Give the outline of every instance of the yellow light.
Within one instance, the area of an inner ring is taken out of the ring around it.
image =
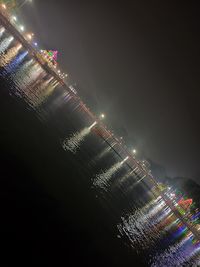
[[[17,47],[18,50],[22,48],[22,44],[19,44]]]
[[[32,34],[27,34],[27,37],[30,41],[32,38]]]
[[[5,9],[7,8],[5,4],[2,4],[2,8]]]

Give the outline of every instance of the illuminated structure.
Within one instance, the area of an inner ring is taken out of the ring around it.
[[[193,200],[191,199],[185,199],[187,200],[182,199],[180,201],[179,199],[178,205],[185,210],[188,210],[192,204],[193,202]]]
[[[48,62],[49,63],[53,65],[55,68],[57,65],[57,57],[58,51],[48,50],[42,50],[40,51],[42,55]]]

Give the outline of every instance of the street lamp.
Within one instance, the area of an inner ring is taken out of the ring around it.
[[[136,149],[133,149],[132,151],[134,155],[135,156],[137,152]]]
[[[101,113],[103,114],[100,114],[99,118],[101,119],[101,120],[105,118],[105,114]]]
[[[6,5],[4,4],[1,5],[3,9],[7,9]]]
[[[25,26],[21,25],[19,27],[20,31],[22,31],[23,32],[25,28],[23,27]]]
[[[17,17],[13,15],[11,18],[11,22],[13,23],[17,22]]]

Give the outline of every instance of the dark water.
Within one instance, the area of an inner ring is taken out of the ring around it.
[[[94,122],[84,110],[79,101],[63,88],[31,58],[25,50],[5,31],[3,32],[0,28],[0,106],[1,184],[0,188],[1,204],[1,226],[2,258],[5,263],[24,263],[28,265],[51,264],[56,266],[65,265],[74,266],[78,263],[99,266],[198,266],[199,256],[199,245],[191,234],[172,213],[159,198],[155,199],[144,182],[137,183],[139,176],[131,171],[125,163],[91,127]]]

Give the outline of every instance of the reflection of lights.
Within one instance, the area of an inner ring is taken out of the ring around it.
[[[5,28],[2,27],[0,30],[0,35],[1,35],[5,32]]]
[[[128,160],[129,158],[129,156],[127,156],[122,162],[121,160],[121,164],[122,164]]]

